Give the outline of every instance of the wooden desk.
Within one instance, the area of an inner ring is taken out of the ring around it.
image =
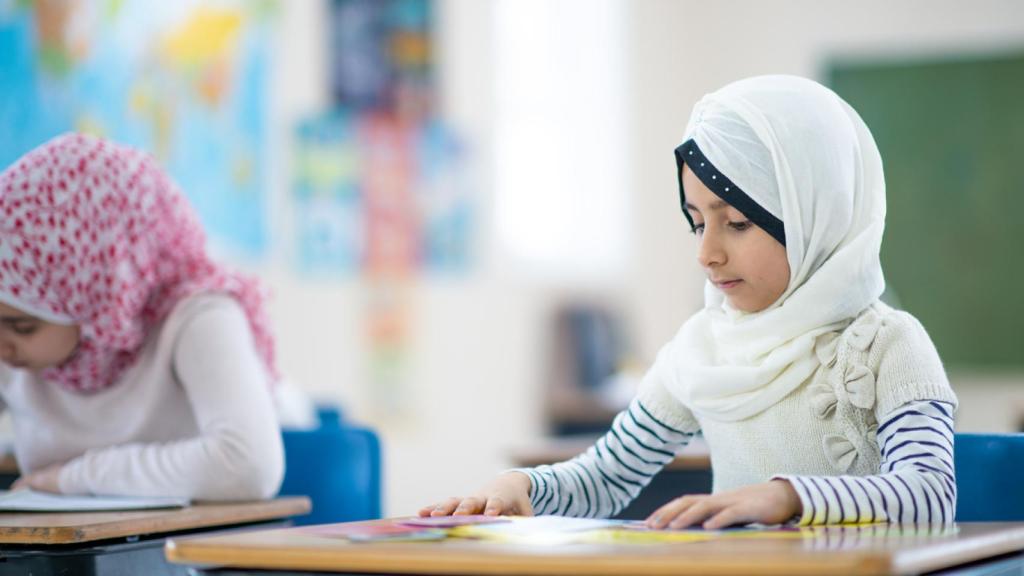
[[[712,481],[710,453],[704,440],[698,437],[658,474],[651,481],[644,489],[617,517],[623,519],[644,519],[663,504],[683,494],[711,493]],[[516,466],[531,467],[568,460],[583,452],[595,442],[597,438],[584,436],[580,437],[559,437],[547,439],[538,443],[511,451],[512,459]]]
[[[291,497],[257,502],[199,504],[179,509],[134,511],[70,513],[0,513],[0,544],[32,544],[43,545],[80,543],[146,534],[156,534],[210,527],[234,525],[288,517],[307,513],[311,507],[309,499],[304,497]]]
[[[162,552],[163,541],[168,535],[273,522],[276,527],[286,525],[281,519],[307,513],[311,507],[309,499],[303,496],[265,501],[233,503],[202,503],[181,509],[107,512],[59,513],[0,513],[0,575],[33,573],[94,574],[172,573],[165,569]]]
[[[171,562],[243,569],[336,572],[365,572],[399,574],[572,575],[576,576],[636,574],[653,575],[684,574],[785,574],[806,575],[837,574],[858,576],[920,573],[995,557],[1024,549],[1024,523],[962,524],[952,528],[905,525],[881,525],[817,528],[787,535],[731,536],[700,542],[644,544],[580,544],[532,545],[458,539],[413,543],[352,543],[342,538],[311,531],[311,527],[258,531],[230,535],[169,539],[166,545],[166,555]]]

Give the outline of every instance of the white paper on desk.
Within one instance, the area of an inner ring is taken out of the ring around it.
[[[184,507],[189,504],[189,499],[172,497],[121,497],[61,495],[28,490],[6,491],[0,490],[0,511],[43,512],[117,511]]]
[[[621,520],[603,519],[594,519],[558,516],[554,515],[542,515],[531,517],[516,517],[512,523],[497,525],[487,525],[489,530],[512,534],[516,533],[559,532],[574,532],[614,526],[623,524]]]
[[[621,520],[591,519],[545,515],[533,517],[511,517],[511,522],[491,524],[480,524],[456,528],[451,532],[460,536],[537,544],[548,544],[555,545],[573,541],[581,532],[626,524],[627,522]]]

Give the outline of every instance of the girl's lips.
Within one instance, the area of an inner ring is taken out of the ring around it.
[[[719,282],[715,282],[716,286],[722,290],[729,290],[735,288],[743,281],[738,279],[736,280],[725,281]]]

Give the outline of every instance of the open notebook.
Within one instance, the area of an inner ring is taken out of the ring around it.
[[[185,507],[190,503],[187,498],[164,497],[122,497],[61,495],[28,490],[8,491],[0,490],[0,512],[9,511],[34,512],[67,512],[133,510]]]

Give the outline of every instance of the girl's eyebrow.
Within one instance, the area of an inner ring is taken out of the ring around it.
[[[719,199],[712,202],[709,206],[709,210],[718,210],[729,206],[729,204],[723,200]],[[684,207],[688,210],[694,211],[698,211],[700,210],[688,201],[684,203]]]
[[[7,324],[13,324],[27,322],[36,322],[39,320],[34,317],[30,316],[0,316],[0,322]]]

